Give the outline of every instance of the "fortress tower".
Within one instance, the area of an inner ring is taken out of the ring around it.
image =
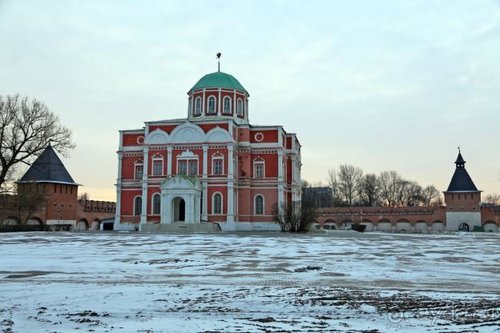
[[[447,190],[444,192],[446,208],[446,230],[453,231],[472,231],[475,226],[481,227],[481,213],[480,209],[481,191],[477,189],[474,183],[465,168],[465,162],[460,151],[455,162],[456,168]]]

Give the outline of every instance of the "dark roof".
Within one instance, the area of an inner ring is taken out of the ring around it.
[[[462,156],[460,151],[455,162],[456,168],[448,188],[447,190],[448,192],[459,191],[478,191],[470,176],[465,168],[465,161]]]
[[[19,183],[37,182],[50,183],[61,183],[77,185],[68,172],[62,162],[57,155],[54,149],[49,145],[35,161],[18,182]]]

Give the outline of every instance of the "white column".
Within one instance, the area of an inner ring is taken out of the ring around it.
[[[161,212],[160,223],[168,223],[167,220],[167,214],[168,210],[167,203],[167,197],[166,192],[165,190],[161,190]]]
[[[142,190],[142,205],[141,218],[140,223],[146,223],[147,221],[147,204],[149,199],[148,196],[148,166],[149,158],[148,154],[149,152],[149,148],[145,146],[143,153],[143,169]]]
[[[208,145],[203,145],[203,172],[201,184],[202,186],[202,197],[203,195],[201,218],[203,221],[207,221],[208,217],[208,209],[207,211],[208,206],[207,204],[208,200],[207,195],[208,197]]]
[[[233,146],[234,145],[230,144],[228,146],[228,155],[227,159],[228,171],[228,178],[231,178],[232,180],[234,171],[233,169],[234,167],[233,156]]]
[[[208,170],[208,145],[203,145],[202,150],[203,148],[203,167],[202,165],[203,178],[207,178]]]
[[[283,161],[283,150],[281,149],[279,150],[278,151],[278,182],[283,182],[284,178]]]
[[[167,194],[165,197],[165,201],[161,203],[165,203],[164,208],[165,219],[165,223],[170,224],[171,224],[173,220],[172,213],[173,215],[172,204],[172,196]]]
[[[204,87],[203,91],[202,100],[202,115],[205,116],[206,114],[205,106],[206,104],[205,100],[206,98],[206,90]]]
[[[194,94],[192,94],[189,99],[190,99],[189,105],[188,116],[189,117],[191,117],[193,115],[194,103]]]
[[[121,193],[122,181],[121,183],[122,175],[122,153],[120,150],[118,153],[118,173],[116,187],[116,192],[117,196],[116,201],[116,206],[115,219],[114,224],[118,225],[120,224],[121,208]]]
[[[220,115],[221,115],[221,88],[218,88],[218,97],[217,114]]]
[[[236,103],[237,105],[236,98],[236,90],[234,90],[233,99],[231,104],[232,110],[233,119],[236,115]]]
[[[167,148],[167,177],[170,177],[172,174],[172,148],[173,147],[169,146]]]
[[[233,169],[234,165],[233,160],[233,145],[229,143],[228,148],[228,153],[227,162],[228,166],[227,197],[227,222],[230,223],[234,222],[234,184]]]
[[[227,222],[229,223],[233,223],[234,221],[234,187],[233,182],[232,180],[228,180],[227,191]]]

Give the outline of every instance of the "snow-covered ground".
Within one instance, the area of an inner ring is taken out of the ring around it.
[[[279,332],[500,332],[500,234],[411,235],[373,234],[369,237],[347,237],[341,234],[325,235],[253,234],[160,235],[129,233],[8,233],[0,234],[0,332]]]

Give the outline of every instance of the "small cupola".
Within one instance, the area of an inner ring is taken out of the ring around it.
[[[456,168],[448,188],[446,192],[458,192],[456,191],[465,192],[463,191],[470,192],[477,192],[478,190],[465,168],[465,164],[466,162],[463,158],[459,148],[459,152],[455,162]]]
[[[188,119],[192,120],[203,119],[233,119],[239,123],[248,123],[248,101],[249,93],[234,76],[220,71],[220,53],[217,54],[218,64],[218,71],[204,76],[188,91]]]

